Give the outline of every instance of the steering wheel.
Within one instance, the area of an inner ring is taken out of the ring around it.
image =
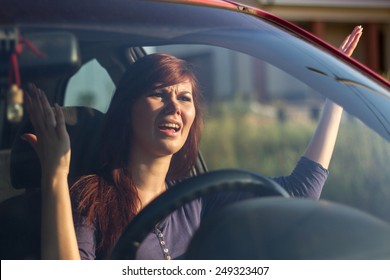
[[[276,196],[289,197],[288,193],[279,185],[274,181],[268,178],[258,174],[242,170],[233,169],[231,170],[222,170],[210,172],[187,179],[170,188],[146,206],[127,226],[114,247],[111,254],[110,259],[135,259],[137,250],[142,242],[158,222],[165,218],[171,213],[185,204],[197,198],[213,193],[223,191],[244,191],[251,192],[258,196]]]

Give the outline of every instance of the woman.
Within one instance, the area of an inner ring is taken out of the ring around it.
[[[57,104],[52,110],[43,92],[34,86],[30,85],[26,105],[37,135],[29,134],[22,136],[34,147],[40,159],[42,168],[42,257],[46,259],[62,259],[103,258],[108,256],[115,242],[128,222],[153,199],[167,189],[166,180],[181,178],[186,175],[196,159],[202,122],[200,104],[200,96],[195,77],[185,62],[169,55],[155,54],[142,58],[132,65],[121,80],[108,110],[105,123],[102,155],[104,166],[98,173],[80,178],[71,188],[72,198],[70,198],[67,180],[70,161],[70,142],[64,123],[64,116]],[[327,100],[323,113],[316,131],[303,156],[290,176],[275,178],[291,195],[318,199],[327,176],[327,171],[335,143],[341,116],[342,108]],[[177,210],[151,232],[139,249],[138,258],[144,259],[163,258],[167,259],[183,257],[187,244],[203,217],[222,205],[241,198],[240,194],[232,196],[218,195],[208,199],[198,199]],[[340,48],[346,55],[351,55],[361,37],[362,27],[356,27]],[[74,212],[72,216],[72,201]]]

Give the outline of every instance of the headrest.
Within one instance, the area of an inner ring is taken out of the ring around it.
[[[104,114],[94,109],[87,107],[62,107],[64,113],[67,130],[70,138],[72,151],[69,178],[70,186],[79,176],[94,173],[99,166],[99,151],[101,139],[102,124],[104,118]],[[29,118],[27,119],[22,126],[16,137],[11,150],[10,168],[11,184],[15,189],[30,188],[40,188],[41,176],[41,172],[40,163],[37,155],[34,150],[28,142],[19,138],[26,133],[35,133]]]

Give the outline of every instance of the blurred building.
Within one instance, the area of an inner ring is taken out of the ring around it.
[[[364,35],[354,56],[358,60],[379,74],[390,73],[390,0],[243,0],[239,2],[260,8],[292,22],[309,31],[318,37],[336,46],[340,43],[346,34],[356,25],[362,25],[364,29]]]

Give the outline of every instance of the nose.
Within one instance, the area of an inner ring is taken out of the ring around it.
[[[171,99],[167,100],[165,111],[166,114],[172,115],[177,114],[177,115],[181,115],[181,107],[178,101],[170,98]]]

